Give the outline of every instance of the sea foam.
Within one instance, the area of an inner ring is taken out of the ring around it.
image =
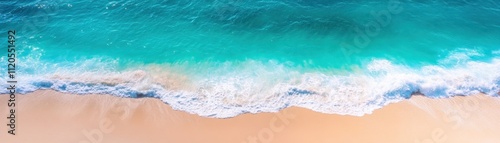
[[[196,68],[189,68],[191,64],[136,65],[132,68],[121,70],[116,68],[117,62],[112,60],[92,59],[70,65],[60,66],[43,64],[32,61],[31,66],[43,69],[50,67],[54,69],[43,72],[35,72],[21,71],[18,75],[17,92],[24,94],[43,89],[55,90],[61,92],[79,94],[108,94],[120,97],[133,98],[141,98],[145,97],[158,98],[175,109],[208,117],[221,118],[233,117],[245,113],[276,112],[284,108],[294,106],[307,108],[321,113],[361,116],[389,104],[407,99],[416,94],[421,94],[431,98],[445,98],[458,95],[469,95],[483,93],[492,96],[499,96],[500,86],[500,59],[496,58],[486,61],[474,61],[469,57],[482,55],[475,52],[465,51],[453,52],[441,61],[441,65],[430,65],[419,67],[411,67],[404,65],[399,65],[384,59],[374,59],[366,64],[346,73],[342,73],[326,70],[304,70],[274,61],[265,62],[250,60],[239,62],[228,62],[214,66],[208,64],[198,63]],[[3,86],[7,86],[6,79],[2,78],[0,82]],[[7,89],[3,88],[0,93],[8,93]],[[20,65],[28,65],[21,61]],[[89,63],[99,63],[98,65]]]

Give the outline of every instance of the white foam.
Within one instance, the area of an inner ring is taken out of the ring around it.
[[[462,55],[461,61],[446,67],[437,65],[427,66],[415,69],[402,65],[397,65],[388,60],[376,59],[361,67],[358,72],[345,75],[339,75],[316,71],[302,72],[274,61],[262,62],[249,60],[244,62],[234,63],[227,63],[216,66],[199,63],[196,70],[185,67],[189,64],[165,65],[145,65],[120,71],[116,69],[117,62],[103,59],[92,59],[71,65],[67,64],[63,66],[40,64],[31,64],[43,69],[47,66],[58,67],[54,70],[21,75],[18,80],[18,88],[20,93],[26,93],[41,89],[51,89],[63,92],[82,94],[109,94],[122,97],[153,97],[158,98],[176,109],[208,117],[223,118],[232,117],[244,113],[275,112],[287,107],[294,106],[302,107],[323,113],[362,116],[369,113],[390,103],[397,102],[409,97],[413,93],[418,92],[432,98],[443,98],[458,95],[469,95],[481,92],[491,96],[499,96],[500,86],[500,59],[494,59],[488,62],[475,62]],[[0,93],[8,93],[4,87]],[[0,83],[4,84],[6,79],[2,78]],[[103,65],[96,65],[91,63],[99,63]]]

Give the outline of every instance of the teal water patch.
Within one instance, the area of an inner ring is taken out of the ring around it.
[[[385,1],[381,2],[363,1],[309,2],[288,0],[284,1],[258,1],[254,2],[236,0],[232,1],[169,1],[160,3],[152,2],[138,2],[122,1],[86,3],[82,1],[72,1],[50,4],[41,7],[34,3],[17,3],[8,8],[9,19],[20,19],[14,28],[31,19],[41,21],[42,26],[37,27],[36,31],[24,31],[20,32],[24,38],[20,39],[30,45],[44,49],[42,59],[51,62],[97,57],[108,57],[118,59],[122,62],[160,63],[193,62],[210,62],[243,61],[248,59],[264,61],[275,60],[313,68],[337,68],[354,64],[360,65],[375,58],[385,58],[412,66],[420,66],[426,64],[435,64],[449,52],[459,48],[473,48],[488,52],[497,49],[500,42],[498,38],[500,21],[496,20],[500,18],[498,4],[491,1],[472,1],[462,3],[446,1]]]

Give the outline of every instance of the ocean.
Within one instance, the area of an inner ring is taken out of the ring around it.
[[[157,98],[176,109],[212,118],[229,118],[245,113],[275,112],[293,106],[307,108],[321,113],[361,116],[388,104],[405,100],[416,94],[421,94],[429,98],[444,98],[482,93],[492,96],[500,96],[500,2],[493,0],[270,0],[186,0],[144,1],[122,0],[113,1],[83,0],[45,0],[27,1],[0,1],[0,28],[5,34],[0,39],[7,41],[7,30],[15,30],[17,51],[16,64],[17,92],[25,94],[38,90],[51,90],[82,95],[93,94],[107,94],[129,98]],[[8,87],[7,66],[0,66],[0,85]],[[6,63],[8,58],[6,53],[1,55],[0,59]],[[1,88],[0,93],[8,93],[7,88]]]

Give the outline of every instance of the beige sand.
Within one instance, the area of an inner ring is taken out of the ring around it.
[[[216,119],[201,117],[180,111],[173,110],[167,105],[156,99],[127,99],[114,97],[106,95],[72,95],[59,93],[52,91],[39,91],[26,95],[18,95],[17,100],[17,119],[16,136],[7,135],[7,118],[8,113],[6,102],[0,103],[0,115],[5,117],[0,118],[0,138],[0,143],[147,143],[262,143],[266,142],[281,143],[376,143],[469,143],[473,142],[490,143],[500,143],[500,98],[495,98],[479,95],[446,99],[430,99],[422,97],[415,97],[410,100],[389,105],[376,111],[372,114],[361,117],[334,115],[319,113],[301,108],[289,108],[278,113],[247,114],[227,119]],[[7,95],[0,95],[0,101],[7,101]]]

